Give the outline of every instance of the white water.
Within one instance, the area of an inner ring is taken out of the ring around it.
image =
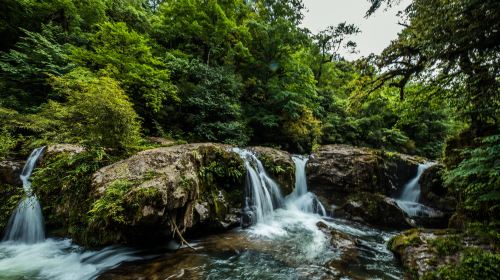
[[[433,217],[439,214],[433,209],[419,203],[420,193],[421,193],[420,186],[419,182],[420,178],[426,169],[435,164],[434,163],[428,162],[429,163],[419,164],[416,176],[406,183],[400,196],[396,201],[398,205],[408,216],[413,217],[419,217],[424,216]]]
[[[292,193],[284,199],[281,194],[279,185],[268,176],[259,159],[250,151],[239,149],[233,149],[244,159],[247,172],[247,195],[251,198],[246,201],[256,214],[256,225],[249,229],[252,236],[280,241],[287,241],[288,245],[293,246],[297,258],[303,258],[311,261],[319,257],[327,259],[328,237],[315,225],[322,220],[321,216],[327,215],[325,209],[313,193],[307,192],[307,183],[305,171],[305,166],[307,162],[307,157],[293,156],[293,160],[295,164],[295,187]]]
[[[321,202],[317,199],[316,195],[308,191],[307,184],[307,179],[305,169],[308,159],[307,157],[293,156],[292,159],[295,164],[295,187],[292,193],[287,197],[287,201],[286,205],[287,209],[298,209],[304,212],[309,213],[317,213],[322,216],[326,216],[326,211],[324,207]]]
[[[3,241],[0,245],[0,279],[4,280],[31,279],[63,280],[86,279],[94,279],[104,270],[113,268],[125,261],[138,260],[133,251],[123,248],[109,247],[99,251],[86,251],[82,248],[73,244],[70,239],[45,239],[44,222],[40,205],[36,197],[32,192],[31,182],[29,180],[39,158],[44,150],[44,146],[33,151],[27,161],[20,177],[27,196],[19,204],[10,218]]]
[[[249,151],[236,148],[233,150],[238,153],[244,161],[247,172],[246,185],[246,203],[248,204],[255,214],[257,223],[263,221],[268,216],[277,208],[283,206],[284,200],[279,187],[277,183],[268,176],[261,162],[254,154]]]
[[[42,154],[45,148],[43,147],[33,150],[26,163],[22,171],[20,176],[26,196],[19,204],[10,218],[3,241],[13,241],[27,243],[34,243],[41,242],[45,239],[43,215],[42,214],[40,205],[36,197],[32,193],[31,183],[29,180],[39,158]]]
[[[74,244],[68,239],[54,240],[56,239],[48,239],[43,242],[32,244],[9,242],[4,242],[0,243],[0,279],[4,280],[25,279],[67,280],[94,279],[103,271],[117,266],[124,261],[138,260],[133,251],[127,249],[110,247],[97,251],[86,251],[82,248]]]

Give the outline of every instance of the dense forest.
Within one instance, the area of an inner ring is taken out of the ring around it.
[[[299,0],[29,0],[2,0],[0,15],[0,159],[24,157],[34,148],[53,143],[80,144],[88,150],[79,160],[83,162],[78,172],[60,179],[70,182],[83,174],[90,174],[106,164],[155,146],[151,138],[160,137],[179,143],[215,142],[241,146],[260,145],[302,154],[308,153],[325,144],[345,144],[421,156],[442,162],[445,167],[442,177],[446,188],[459,200],[455,217],[457,231],[479,238],[494,247],[497,253],[473,253],[456,267],[443,267],[431,279],[496,279],[487,270],[499,263],[500,221],[500,2],[496,0],[414,0],[401,13],[402,33],[381,53],[349,62],[340,53],[357,51],[353,36],[361,31],[349,22],[341,22],[315,34],[301,26],[306,6]],[[400,1],[394,0],[370,0],[371,9],[358,11],[368,17]],[[61,164],[77,166],[79,161]]]

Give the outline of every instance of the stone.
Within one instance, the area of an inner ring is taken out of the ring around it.
[[[308,180],[309,190],[315,193],[324,204],[330,205],[334,204],[338,205],[344,202],[342,198],[349,194],[360,192],[379,193],[390,196],[398,192],[409,179],[415,176],[417,168],[419,162],[425,161],[424,159],[403,154],[383,152],[379,150],[355,147],[347,145],[326,145],[320,147],[311,155],[306,167],[306,171]]]
[[[24,161],[16,160],[3,160],[5,161],[0,161],[0,184],[5,184],[12,185],[21,186],[22,184],[20,177],[24,164]]]
[[[403,229],[412,227],[411,221],[407,219],[403,211],[399,208],[394,200],[381,194],[375,193],[360,192],[349,196],[343,205],[333,211],[333,217],[348,219],[358,221],[373,226],[383,228],[390,228]]]

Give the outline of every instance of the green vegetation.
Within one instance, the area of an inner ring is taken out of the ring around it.
[[[437,271],[427,273],[422,279],[429,280],[436,280],[440,279],[447,280],[483,279],[488,280],[497,279],[500,274],[500,254],[490,253],[492,252],[486,252],[478,248],[467,250],[461,258],[458,265],[447,265],[439,267]]]
[[[254,144],[275,146],[297,152],[307,152],[318,144],[345,143],[438,157],[443,141],[455,129],[452,109],[446,100],[421,97],[419,89],[424,89],[423,82],[415,79],[409,87],[408,99],[401,102],[388,84],[372,91],[370,85],[380,76],[374,64],[367,61],[348,62],[337,53],[341,47],[352,51],[357,45],[349,39],[360,30],[352,24],[341,23],[314,34],[300,27],[304,5],[298,0],[218,1],[213,0],[125,1],[95,0],[85,2],[71,1],[28,1],[8,0],[0,15],[2,22],[1,37],[5,39],[0,46],[0,116],[4,123],[0,137],[10,140],[2,144],[0,156],[4,157],[14,153],[26,153],[27,147],[54,142],[90,144],[123,152],[141,147],[140,136],[160,136],[182,141],[211,141],[239,145]]]
[[[100,201],[89,203],[90,175],[104,165],[151,146],[144,139],[151,136],[170,138],[178,143],[211,141],[239,145],[265,145],[301,153],[309,152],[319,145],[335,143],[365,146],[441,159],[446,165],[443,177],[447,188],[458,200],[457,215],[468,236],[479,238],[498,250],[500,226],[500,165],[497,158],[500,153],[500,69],[498,31],[500,27],[500,2],[496,0],[415,0],[402,12],[405,29],[380,55],[347,62],[339,53],[339,49],[354,50],[357,45],[349,39],[360,31],[355,25],[344,22],[314,34],[300,26],[305,8],[301,0],[172,0],[156,1],[134,0],[39,1],[31,0],[3,0],[0,14],[0,159],[25,156],[32,147],[53,143],[83,144],[87,151],[77,155],[64,154],[48,160],[35,174],[35,184],[50,223],[71,225],[68,230],[76,235],[91,221],[123,223],[122,198],[143,201],[156,197],[146,189],[137,193],[127,193],[127,184],[116,184]],[[211,161],[201,164],[206,194],[215,198],[219,191],[234,193],[232,187],[245,177],[238,159],[218,161],[225,154],[216,152]],[[494,253],[464,255],[456,268],[462,274],[476,268],[481,278],[499,258]],[[439,254],[459,250],[452,241],[437,240],[434,245]],[[56,205],[67,197],[73,208],[56,220],[49,217],[58,211]],[[367,17],[379,8],[401,2],[396,0],[372,0]],[[271,170],[277,177],[289,173],[287,167],[277,164]],[[404,240],[393,240],[393,244],[418,241],[410,236]],[[6,206],[12,206],[16,196]]]
[[[442,237],[438,237],[429,241],[430,244],[432,248],[434,248],[439,256],[446,256],[451,255],[459,251],[463,246],[461,242],[462,238],[458,235],[450,235],[448,236]]]
[[[0,197],[2,198],[2,202],[0,205],[0,232],[3,232],[14,210],[23,197],[24,193],[23,189],[19,187],[10,185],[0,184]]]

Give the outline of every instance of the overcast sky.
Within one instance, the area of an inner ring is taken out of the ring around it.
[[[359,27],[362,33],[352,38],[358,45],[357,49],[359,53],[354,55],[348,54],[343,55],[348,59],[353,59],[368,55],[372,53],[378,54],[389,44],[391,40],[396,39],[398,32],[402,30],[402,26],[398,25],[398,21],[397,12],[404,9],[410,2],[410,0],[402,0],[401,4],[386,11],[382,8],[366,20],[364,16],[370,5],[367,0],[302,0],[306,7],[305,17],[302,26],[306,27],[314,33],[316,33],[330,25],[336,25],[341,22],[353,23]]]

